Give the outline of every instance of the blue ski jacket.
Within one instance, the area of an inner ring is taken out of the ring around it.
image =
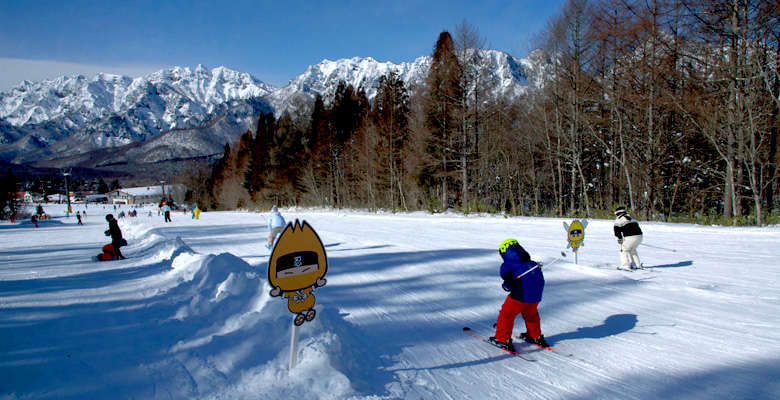
[[[285,225],[285,220],[281,215],[279,212],[273,212],[269,218],[268,224],[268,228],[270,229],[278,227],[284,227]]]
[[[541,269],[537,268],[527,274],[518,280],[516,277],[535,267],[537,263],[531,260],[529,255],[518,243],[507,248],[504,254],[504,261],[501,266],[500,271],[500,275],[504,281],[503,285],[504,289],[510,292],[509,296],[518,301],[526,303],[537,303],[541,301],[544,287],[544,277]]]

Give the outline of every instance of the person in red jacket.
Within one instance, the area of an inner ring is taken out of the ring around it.
[[[117,259],[116,253],[113,244],[106,244],[102,249],[102,253],[93,258],[94,260],[99,261],[107,261]],[[121,240],[124,241],[124,239]]]
[[[500,275],[503,280],[502,288],[509,293],[501,308],[496,326],[496,333],[494,337],[490,337],[489,341],[500,347],[515,351],[511,338],[516,317],[521,314],[526,326],[526,332],[520,335],[524,340],[545,348],[549,346],[541,332],[540,317],[537,309],[542,297],[544,286],[544,279],[541,268],[543,264],[532,261],[530,256],[520,244],[514,239],[507,239],[500,244],[499,252],[504,261],[500,268]]]

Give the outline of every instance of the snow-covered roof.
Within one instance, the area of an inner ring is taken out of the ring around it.
[[[117,192],[122,192],[132,196],[138,197],[143,196],[162,196],[162,186],[147,186],[143,187],[126,188],[118,189]]]

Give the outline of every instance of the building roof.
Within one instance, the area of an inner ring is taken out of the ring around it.
[[[109,193],[117,192],[121,192],[135,197],[146,196],[162,196],[162,186],[146,186],[144,187],[126,188],[118,189]]]

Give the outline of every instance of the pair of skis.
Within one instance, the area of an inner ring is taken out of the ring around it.
[[[512,351],[499,345],[476,333],[468,327],[464,327],[463,331],[470,336],[489,344],[501,349],[508,353],[525,360],[533,362],[537,360],[528,356],[529,352],[520,350]],[[532,343],[527,342],[519,336],[515,338],[519,340],[518,344],[519,343],[527,343],[537,347],[540,349],[552,352],[559,354],[556,350],[552,347],[545,348]],[[560,355],[566,356],[570,356],[565,354]]]

